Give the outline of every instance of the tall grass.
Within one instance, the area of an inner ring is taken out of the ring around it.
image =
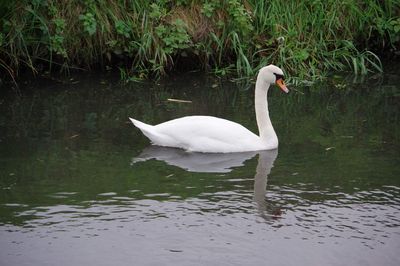
[[[255,47],[261,47],[255,53],[254,61],[263,64],[271,61],[284,66],[288,72],[296,74],[301,78],[315,78],[325,74],[328,70],[351,70],[358,74],[365,74],[371,71],[382,71],[382,66],[379,57],[367,48],[379,50],[385,46],[372,46],[377,39],[386,39],[390,33],[396,31],[400,34],[399,29],[387,28],[384,32],[382,26],[376,21],[395,21],[400,22],[400,18],[395,16],[394,9],[399,10],[399,4],[392,1],[386,1],[386,6],[380,4],[376,1],[366,1],[362,4],[358,1],[336,1],[332,0],[322,1],[316,1],[289,1],[284,5],[276,1],[261,1],[255,2],[254,15],[256,26],[256,36],[260,36],[267,31],[268,35],[258,41]],[[265,56],[262,60],[258,60],[260,52]],[[394,47],[396,40],[386,44]]]
[[[74,68],[114,67],[121,70],[125,76],[135,75],[141,78],[152,75],[161,76],[180,67],[181,62],[185,62],[187,68],[212,69],[218,74],[222,75],[232,72],[246,76],[253,75],[255,71],[265,64],[273,63],[279,65],[292,76],[299,79],[312,80],[322,77],[329,71],[335,70],[352,71],[358,75],[374,71],[383,71],[378,52],[382,51],[394,55],[400,42],[400,5],[398,0],[368,0],[364,1],[350,0],[343,1],[331,0],[282,1],[230,0],[190,0],[158,1],[132,0],[119,1],[93,0],[19,0],[0,4],[0,70],[8,76],[15,79],[20,69],[30,69],[34,72],[50,69],[68,70]]]

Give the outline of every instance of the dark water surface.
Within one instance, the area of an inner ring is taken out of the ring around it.
[[[195,74],[187,74],[160,82],[121,85],[112,77],[79,77],[61,82],[45,80],[28,81],[21,92],[3,90],[0,105],[0,265],[298,265],[400,265],[400,129],[399,125],[400,79],[398,69],[382,75],[362,78],[335,76],[319,84],[308,86],[294,86],[291,94],[285,95],[275,88],[271,88],[269,101],[272,120],[281,143],[277,151],[231,154],[199,154],[149,146],[148,140],[128,122],[128,115],[151,124],[190,114],[214,115],[239,122],[253,131],[257,131],[253,110],[253,84],[248,91],[244,85]],[[191,100],[192,104],[169,102],[169,98]]]

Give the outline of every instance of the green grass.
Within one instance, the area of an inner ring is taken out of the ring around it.
[[[45,0],[21,0],[0,4],[0,70],[15,80],[21,69],[31,69],[34,73],[44,70],[69,70],[75,68],[90,69],[109,66],[122,70],[123,77],[136,79],[164,75],[181,67],[181,62],[186,62],[185,68],[211,70],[219,75],[234,74],[242,76],[252,76],[261,66],[272,63],[280,66],[295,80],[314,80],[323,77],[330,71],[352,71],[357,74],[384,71],[378,54],[394,55],[400,42],[400,0],[379,1],[375,0],[358,1],[354,0],[339,1],[335,0],[280,1],[198,0],[153,1],[135,0],[118,1],[94,0],[49,1]]]

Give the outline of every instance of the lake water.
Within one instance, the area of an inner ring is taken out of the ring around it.
[[[308,86],[288,86],[294,90],[286,96],[276,87],[270,88],[269,101],[271,118],[280,141],[279,150],[255,153],[223,154],[186,153],[180,150],[149,146],[149,142],[128,120],[129,116],[153,124],[186,115],[197,114],[218,116],[238,122],[256,132],[253,98],[253,86],[197,74],[186,74],[158,82],[119,84],[117,78],[110,76],[77,76],[71,79],[25,81],[19,91],[3,89],[0,104],[0,265],[318,265],[400,265],[400,117],[400,73],[395,67],[385,74],[368,77],[334,76],[320,83]],[[193,103],[170,102],[170,98],[189,100]]]

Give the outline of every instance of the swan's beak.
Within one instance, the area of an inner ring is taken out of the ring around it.
[[[276,79],[276,83],[281,89],[283,91],[286,93],[290,92],[289,91],[284,82],[282,78],[281,78],[277,80]]]

